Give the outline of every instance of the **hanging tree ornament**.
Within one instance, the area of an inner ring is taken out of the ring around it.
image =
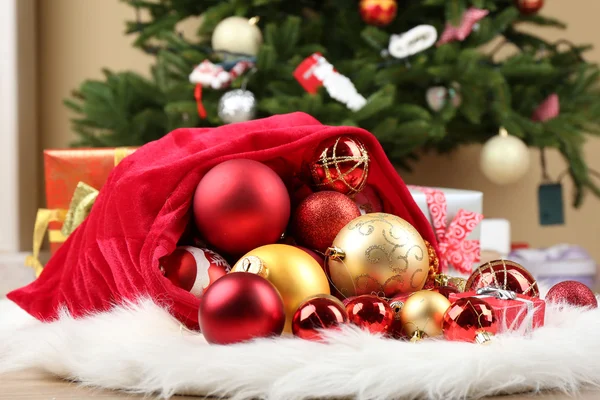
[[[402,59],[421,52],[429,48],[435,44],[438,36],[435,27],[428,25],[419,25],[406,32],[399,34],[391,34],[387,52],[386,53],[397,59]]]
[[[501,185],[511,184],[523,178],[529,169],[530,165],[530,155],[527,146],[521,139],[509,134],[505,128],[501,128],[499,135],[494,136],[485,143],[482,149],[480,162],[480,166],[483,173],[489,180],[496,184]]]
[[[534,14],[538,12],[542,8],[544,4],[544,0],[515,0],[515,4],[521,13],[525,15]]]
[[[417,230],[406,221],[394,215],[382,213],[364,215],[353,220],[340,231],[326,254],[327,271],[334,286],[345,297],[376,293],[390,299],[400,293],[414,292],[423,288],[429,272],[429,260],[426,244]]]
[[[241,55],[256,56],[263,42],[263,37],[261,31],[257,26],[258,18],[247,19],[239,16],[233,16],[223,19],[215,28],[212,35],[212,47],[214,51],[221,51]]]
[[[433,111],[438,112],[442,110],[446,105],[450,101],[455,108],[459,108],[462,103],[462,97],[460,93],[460,87],[458,83],[454,83],[448,88],[441,86],[437,86],[429,88],[426,93],[426,101],[429,106]]]
[[[395,18],[397,13],[398,7],[396,0],[361,0],[359,7],[360,14],[364,22],[371,25],[380,26],[385,26],[390,24]]]
[[[221,98],[218,104],[218,114],[222,121],[227,124],[234,123],[245,122],[254,119],[256,112],[257,103],[254,94],[248,90],[242,89],[234,89],[224,94]]]

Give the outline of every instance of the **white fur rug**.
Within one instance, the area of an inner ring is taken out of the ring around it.
[[[535,331],[532,336],[502,335],[491,345],[486,346],[430,340],[415,344],[385,339],[351,328],[331,335],[327,344],[285,338],[228,346],[209,346],[200,335],[186,332],[167,312],[148,300],[76,321],[65,314],[59,321],[47,324],[37,322],[8,300],[0,300],[0,373],[31,367],[41,368],[51,373],[89,385],[145,393],[156,393],[167,398],[175,394],[196,394],[243,399],[261,398],[274,400],[319,398],[396,399],[404,398],[453,399],[478,398],[493,394],[550,389],[572,392],[583,386],[600,386],[600,310],[585,311],[567,308],[548,307],[545,327]]]

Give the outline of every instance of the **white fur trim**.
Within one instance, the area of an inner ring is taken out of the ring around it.
[[[432,399],[476,398],[494,394],[547,389],[573,391],[584,385],[600,385],[600,309],[588,311],[571,308],[548,307],[545,327],[535,331],[530,338],[515,334],[498,336],[495,342],[487,346],[429,340],[416,344],[379,338],[351,327],[329,336],[327,344],[284,338],[227,346],[209,346],[200,335],[180,330],[180,325],[167,312],[148,300],[77,320],[64,313],[58,322],[43,324],[35,321],[12,303],[3,299],[0,303],[0,373],[15,369],[35,367],[94,386],[170,396],[176,393],[228,396],[234,399],[264,398],[277,400],[322,397],[348,397],[364,399],[413,398],[422,396]]]

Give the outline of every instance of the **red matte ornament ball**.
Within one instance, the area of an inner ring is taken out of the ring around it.
[[[514,261],[504,260],[495,260],[482,265],[474,271],[467,281],[465,287],[465,292],[476,291],[481,288],[488,287],[494,287],[515,292],[517,294],[522,294],[534,298],[539,298],[539,288],[534,276],[522,266]]]
[[[267,280],[256,274],[241,272],[235,272],[228,274],[217,281],[207,289],[201,300],[199,311],[199,323],[201,331],[208,342],[214,344],[229,344],[241,342],[256,338],[278,336],[282,333],[285,322],[285,316],[283,300],[275,287]]]
[[[345,308],[341,301],[330,295],[318,295],[308,299],[301,304],[295,313],[292,320],[292,331],[295,336],[304,339],[317,341],[322,340],[322,331],[326,329],[335,329],[348,322],[348,316]]]
[[[328,139],[319,144],[312,154],[309,161],[309,167],[313,180],[313,185],[316,191],[330,190],[351,196],[361,191],[367,182],[370,159],[367,150],[363,143],[358,140],[348,136],[340,136],[342,137]]]
[[[443,329],[445,340],[456,341],[474,342],[479,334],[483,332],[494,335],[498,332],[499,322],[492,307],[488,303],[481,299],[473,297],[468,297],[459,299],[450,306],[444,315],[443,324]]]
[[[286,228],[290,215],[290,199],[285,184],[275,172],[265,165],[256,161],[244,159],[234,159],[219,164],[206,173],[198,184],[193,201],[194,218],[199,232],[212,246],[227,254],[239,255],[264,245],[276,243]]]
[[[374,295],[362,295],[346,299],[345,304],[349,322],[354,324],[374,334],[387,334],[394,320],[394,313],[391,307],[385,300]]]
[[[361,17],[365,23],[377,26],[385,26],[390,24],[396,17],[398,6],[396,0],[361,0],[359,8]]]
[[[361,215],[360,211],[355,202],[345,195],[334,191],[324,191],[312,194],[305,199],[296,209],[293,216],[292,227],[293,234],[296,240],[299,244],[309,248],[324,252],[331,246],[338,233],[351,221]]]
[[[201,297],[208,287],[218,279],[226,275],[230,269],[228,262],[222,257],[216,253],[208,249],[189,246],[182,246],[176,248],[173,253],[160,259],[159,264],[164,276],[168,279],[176,286],[188,291],[197,297]]]
[[[521,13],[527,15],[536,13],[542,8],[544,4],[544,0],[515,0],[515,4]]]
[[[546,301],[552,303],[565,303],[574,306],[596,308],[598,307],[598,302],[596,296],[592,290],[583,283],[575,281],[563,281],[553,286],[548,292],[545,298]]]

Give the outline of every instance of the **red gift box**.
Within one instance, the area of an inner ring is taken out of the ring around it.
[[[533,298],[509,291],[492,288],[483,288],[476,292],[454,293],[450,294],[449,301],[453,303],[460,298],[475,297],[485,300],[495,311],[497,319],[500,323],[499,328],[499,332],[508,331],[521,331],[524,333],[529,333],[534,329],[544,326],[546,302],[539,298]]]

